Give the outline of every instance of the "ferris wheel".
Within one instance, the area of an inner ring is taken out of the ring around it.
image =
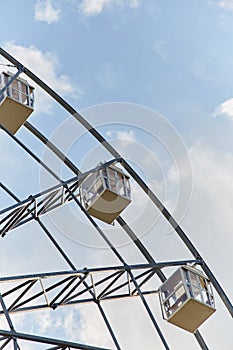
[[[1,206],[0,236],[8,238],[9,232],[33,222],[40,227],[49,241],[68,266],[68,270],[49,271],[11,276],[0,276],[0,315],[5,321],[8,329],[0,329],[0,348],[22,349],[27,342],[33,349],[39,344],[45,349],[79,349],[102,350],[106,349],[96,344],[90,345],[72,341],[19,332],[14,325],[12,315],[43,310],[53,310],[54,313],[63,306],[76,307],[83,304],[95,305],[112,342],[112,349],[124,349],[114,327],[103,306],[103,302],[138,299],[143,307],[143,311],[149,321],[156,336],[159,340],[162,348],[174,349],[169,343],[158,318],[176,328],[192,334],[195,342],[202,349],[208,349],[208,342],[199,331],[199,327],[215,313],[216,309],[214,297],[217,293],[228,312],[233,316],[233,306],[225,292],[206,262],[184,231],[167,209],[132,166],[87,120],[33,73],[0,47],[0,53],[17,72],[1,72],[0,79],[0,125],[3,132],[57,181],[56,185],[51,186],[35,194],[29,193],[26,198],[20,199],[6,184],[1,183],[1,190],[13,200],[15,204]],[[105,161],[97,158],[96,166],[83,172],[54,144],[27,120],[33,112],[36,89],[36,85],[41,88],[62,107],[108,152],[112,159]],[[73,205],[90,224],[105,243],[118,263],[114,265],[87,267],[80,268],[73,263],[72,259],[55,238],[51,229],[42,220],[46,215],[70,203]],[[120,215],[132,202],[132,192],[131,181],[135,182],[169,224],[192,256],[192,259],[157,262],[128,223]],[[40,142],[44,145],[72,172],[73,176],[65,180],[17,137],[17,132],[23,125]],[[146,262],[138,264],[128,263],[117,247],[100,226],[101,221],[106,225],[117,224]],[[149,296],[157,299],[161,308],[160,313],[153,309],[148,301]],[[173,271],[170,275],[165,275],[164,269],[172,267]],[[26,75],[33,83],[22,78],[21,74]]]

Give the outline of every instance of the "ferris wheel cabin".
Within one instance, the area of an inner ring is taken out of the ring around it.
[[[96,218],[109,224],[111,224],[130,203],[131,201],[131,192],[130,187],[129,178],[118,166],[112,165],[101,169],[96,172],[89,175],[87,177],[83,182],[80,188],[82,201],[85,208],[88,213]]]
[[[163,316],[164,319],[173,324],[192,333],[206,320],[216,311],[212,289],[209,279],[199,270],[193,267],[187,266],[182,266],[171,275],[162,285],[159,289],[159,293]]]
[[[18,78],[13,81],[1,95],[0,98],[0,123],[5,127],[12,133],[15,134],[19,128],[23,125],[34,109],[34,88],[25,80],[21,78]],[[12,78],[13,74],[9,72],[2,72],[0,75],[0,89],[4,88],[11,78]]]

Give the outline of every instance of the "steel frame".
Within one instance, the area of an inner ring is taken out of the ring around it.
[[[13,313],[46,309],[55,309],[59,307],[87,303],[105,301],[134,297],[139,295],[138,291],[135,287],[135,280],[140,287],[140,290],[143,295],[153,295],[157,293],[157,289],[152,289],[146,286],[155,275],[155,271],[166,267],[186,265],[187,264],[201,264],[202,262],[195,260],[186,260],[182,261],[163,262],[152,264],[142,264],[122,266],[117,266],[94,268],[86,268],[74,271],[64,271],[17,276],[0,277],[0,287],[5,304],[8,304],[8,297],[10,305],[6,307],[8,314]],[[0,312],[0,316],[5,314],[4,309]],[[88,291],[92,291],[91,296]],[[82,284],[85,280],[86,284]]]
[[[9,213],[3,218],[1,231],[2,237],[10,230],[34,218],[39,224],[50,240],[51,240],[73,270],[73,277],[69,276],[70,280],[66,281],[69,286],[64,287],[52,301],[45,303],[46,307],[56,307],[68,302],[72,303],[72,298],[79,296],[73,293],[82,285],[82,294],[88,292],[91,296],[89,299],[96,303],[110,333],[117,349],[121,349],[108,320],[99,301],[123,297],[129,297],[137,294],[141,299],[150,318],[157,331],[160,338],[165,348],[170,349],[145,299],[145,295],[156,293],[156,291],[150,290],[145,291],[141,289],[156,273],[162,282],[167,279],[158,265],[145,247],[128,225],[121,217],[118,217],[117,222],[131,239],[148,262],[147,266],[144,266],[145,272],[135,276],[134,268],[129,267],[116,249],[111,243],[90,215],[87,213],[78,199],[76,191],[80,183],[80,174],[83,175],[72,162],[68,159],[37,130],[26,121],[25,125],[31,132],[51,149],[78,177],[65,183],[45,164],[22,143],[16,137],[5,130],[12,138],[53,176],[56,178],[59,184],[57,188],[50,189],[47,193],[42,193],[31,197],[23,201],[19,200],[5,185],[1,187],[19,203],[14,206],[7,208],[0,213],[4,214]],[[93,271],[87,270],[83,271],[77,270],[62,249],[58,245],[39,217],[47,211],[51,210],[69,200],[73,200],[84,213],[123,265],[119,270],[106,277],[106,276],[94,283],[93,276]],[[109,152],[114,157],[114,161],[118,160],[125,169],[145,192],[172,227],[192,254],[195,262],[200,264],[203,270],[209,278],[232,317],[233,315],[233,307],[226,294],[210,269],[206,264],[200,254],[182,229],[161,202],[134,170],[106,140],[76,111],[54,91],[29,70],[0,47],[0,54],[17,67],[19,72],[23,72],[43,89],[62,106],[96,138]],[[43,290],[44,289],[41,277],[36,280],[31,276],[32,279],[27,279],[24,291],[22,293],[22,299],[39,279]],[[209,349],[199,331],[195,331],[194,335],[201,349]],[[22,311],[20,309],[22,302],[18,305],[18,299],[12,307],[6,310],[7,316],[11,312]],[[132,285],[134,292],[131,296],[130,292],[113,295],[122,288],[127,288],[132,291]],[[126,273],[127,281],[113,288],[112,288]],[[103,282],[104,289],[97,295],[95,291],[97,282],[99,288]],[[90,276],[92,282],[87,282],[87,276]],[[72,291],[69,295],[68,288],[71,288]],[[41,202],[37,202],[39,197],[41,197]],[[0,333],[4,338],[4,333],[0,331]],[[7,295],[3,294],[4,300]],[[12,329],[11,333],[16,333]],[[106,286],[107,280],[109,284]],[[48,292],[45,287],[45,292]],[[72,286],[73,283],[76,287]]]

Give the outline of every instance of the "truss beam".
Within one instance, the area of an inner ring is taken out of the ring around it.
[[[86,268],[74,271],[63,271],[47,273],[5,277],[0,277],[0,286],[5,305],[5,309],[0,310],[0,315],[4,315],[6,311],[12,313],[46,309],[55,309],[61,306],[66,306],[85,303],[115,300],[121,298],[140,296],[140,292],[143,296],[156,294],[158,290],[148,285],[157,270],[165,267],[178,266],[189,264],[201,264],[201,261],[191,260],[181,260],[183,261],[163,262],[152,264],[142,264],[122,266],[118,266],[94,268]],[[135,280],[137,288],[135,290]]]

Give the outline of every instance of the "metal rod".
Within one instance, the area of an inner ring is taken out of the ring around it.
[[[0,302],[3,310],[3,314],[4,313],[8,324],[11,330],[14,330],[14,327],[8,311],[6,307],[5,303],[2,297],[1,292],[0,294]]]
[[[118,342],[111,326],[107,318],[102,306],[98,300],[97,304],[100,312],[104,320],[109,332],[110,333],[115,344],[117,350],[121,350],[121,348]]]
[[[10,311],[14,310],[14,308],[17,308],[17,304],[19,300],[20,302],[20,300],[33,286],[36,282],[36,280],[33,280],[25,289],[14,301],[8,309]]]
[[[51,272],[32,274],[22,275],[10,276],[0,277],[0,283],[19,280],[44,279],[56,277],[71,276],[71,277],[88,273],[111,272],[122,271],[126,271],[126,268],[131,270],[152,269],[159,269],[167,267],[178,266],[182,266],[188,264],[200,264],[202,261],[194,260],[182,260],[178,261],[174,261],[162,262],[147,264],[135,264],[123,266],[122,265],[118,265],[103,267],[91,268],[77,269],[70,271],[64,270],[66,271]]]
[[[11,220],[0,230],[0,235],[4,236],[6,231],[10,228],[13,228],[21,218],[22,216],[31,204],[31,202],[26,205],[22,206],[13,216]]]
[[[21,307],[27,302],[22,302],[20,306],[20,307],[11,311],[12,314],[22,313],[36,311],[40,311],[51,308],[47,303]],[[58,307],[72,306],[76,306],[80,304],[93,304],[93,298],[91,297],[89,298],[85,298],[77,300],[69,300],[65,302],[67,303],[62,304],[58,303],[53,305],[52,309],[56,309]],[[108,296],[103,299],[100,300],[101,303],[105,302],[118,300],[121,299],[138,298],[138,294],[130,295],[126,293],[121,293],[123,294],[116,295],[112,295]],[[158,290],[151,290],[149,291],[142,291],[141,293],[145,296],[153,296],[158,293]],[[0,316],[2,316],[4,312],[0,312]],[[43,296],[42,292],[40,295]],[[30,299],[33,300],[33,298]],[[29,298],[28,301],[30,301]]]
[[[59,199],[60,201],[61,195],[59,193],[61,189],[58,189],[50,194],[50,195],[43,199],[41,204],[43,204],[42,208],[39,209],[37,213],[37,216],[43,215],[52,204],[57,203],[55,202]],[[58,198],[56,197],[58,194]]]
[[[11,331],[14,331],[14,328],[11,318],[9,314],[9,312],[6,307],[5,303],[2,297],[1,292],[0,295],[0,301],[3,311],[5,315],[6,319]],[[14,348],[14,350],[17,350],[18,346],[17,339],[15,338],[13,338]]]
[[[75,266],[61,247],[54,238],[46,227],[39,218],[36,218],[37,221],[42,229],[53,244],[63,257],[70,267],[74,270],[76,270]]]
[[[141,299],[143,303],[143,304],[147,311],[150,317],[153,324],[156,329],[161,340],[166,350],[170,350],[170,348],[167,343],[156,321],[152,312],[146,300],[144,295],[141,292],[140,288],[137,283],[137,282],[134,277],[131,271],[129,271],[130,276]]]
[[[45,292],[46,293],[56,288],[56,287],[61,285],[67,281],[68,281],[72,278],[70,277],[69,277],[64,280],[60,282],[56,283],[53,285],[45,289],[43,287],[41,291],[28,298],[23,300],[23,301],[16,306],[18,307],[11,310],[9,311],[14,313],[25,310],[36,310],[38,306],[34,307],[36,308],[30,307],[26,308],[28,307],[23,308],[20,306],[22,306],[37,298],[41,296],[45,296]],[[49,307],[51,306],[47,303],[45,307]],[[12,291],[13,290],[9,291],[12,292]],[[41,307],[40,305],[39,309]],[[7,294],[6,292],[5,294]]]
[[[59,177],[42,161],[27,147],[14,135],[6,128],[1,124],[0,123],[0,128],[1,128],[22,148],[35,160],[44,168],[57,180],[60,182],[61,181]]]
[[[202,350],[209,350],[209,349],[204,340],[199,331],[198,330],[194,332],[194,337],[195,335],[196,339],[201,347]]]
[[[31,132],[51,150],[57,157],[61,160],[77,175],[79,175],[79,170],[60,150],[53,144],[40,132],[31,124],[27,121],[24,124],[25,127]]]
[[[106,288],[104,288],[104,290],[99,294],[97,298],[100,299],[105,295],[105,294],[115,283],[123,274],[125,272],[121,272],[116,275],[116,276]]]
[[[11,340],[11,338],[7,338],[5,337],[2,339],[0,339],[1,341],[5,339],[7,340],[2,344],[2,346],[0,348],[1,350],[5,348]]]
[[[111,294],[114,293],[120,289],[124,287],[129,286],[129,283],[133,282],[132,281],[129,277],[128,271],[129,271],[128,267],[126,267],[127,275],[127,281],[124,282],[117,286],[113,288],[109,291],[104,294],[104,297],[100,297],[103,299],[106,299],[106,295],[107,296]],[[144,272],[140,274],[135,277],[135,280],[137,280],[149,273],[151,270],[148,271]],[[131,295],[135,294],[131,292]]]
[[[80,278],[77,284],[67,293],[66,294],[62,299],[60,302],[60,304],[62,304],[68,300],[69,300],[68,297],[72,294],[74,290],[78,288],[79,284],[80,286],[88,276],[88,273],[86,274]]]
[[[5,191],[6,192],[16,201],[19,202],[21,201],[16,197],[14,193],[9,190],[3,183],[0,183],[0,185]],[[1,212],[0,212],[1,215],[3,213]]]
[[[50,306],[52,306],[61,295],[62,297],[62,295],[67,289],[68,288],[76,281],[77,277],[76,276],[74,277],[69,281],[67,285],[64,286],[61,290],[53,299],[50,303]],[[83,281],[79,281],[81,285],[82,282]]]
[[[65,187],[72,197],[75,202],[80,208],[85,215],[93,225],[110,248],[120,261],[124,264],[126,264],[124,260],[117,250],[112,244],[108,238],[107,237],[94,220],[85,209],[77,198],[69,188],[70,187],[66,186]]]
[[[26,286],[31,283],[31,282],[30,278],[29,280],[27,280],[19,285],[18,285],[10,290],[3,293],[2,295],[4,298],[10,294],[24,287],[25,286]]]
[[[146,248],[138,238],[129,226],[124,220],[123,218],[119,216],[116,220],[118,220],[117,221],[125,231],[131,239],[133,242],[138,248],[149,263],[155,263],[155,261],[154,259]],[[166,279],[166,277],[162,271],[159,270],[156,272],[161,281],[164,282]]]
[[[54,339],[46,337],[38,336],[19,332],[13,331],[8,331],[0,329],[0,335],[10,338],[15,338],[22,339],[27,341],[31,341],[41,343],[53,345],[58,345],[63,348],[69,347],[72,348],[82,350],[109,350],[111,349],[102,348],[94,346],[81,344],[73,342],[66,341],[58,339]]]

